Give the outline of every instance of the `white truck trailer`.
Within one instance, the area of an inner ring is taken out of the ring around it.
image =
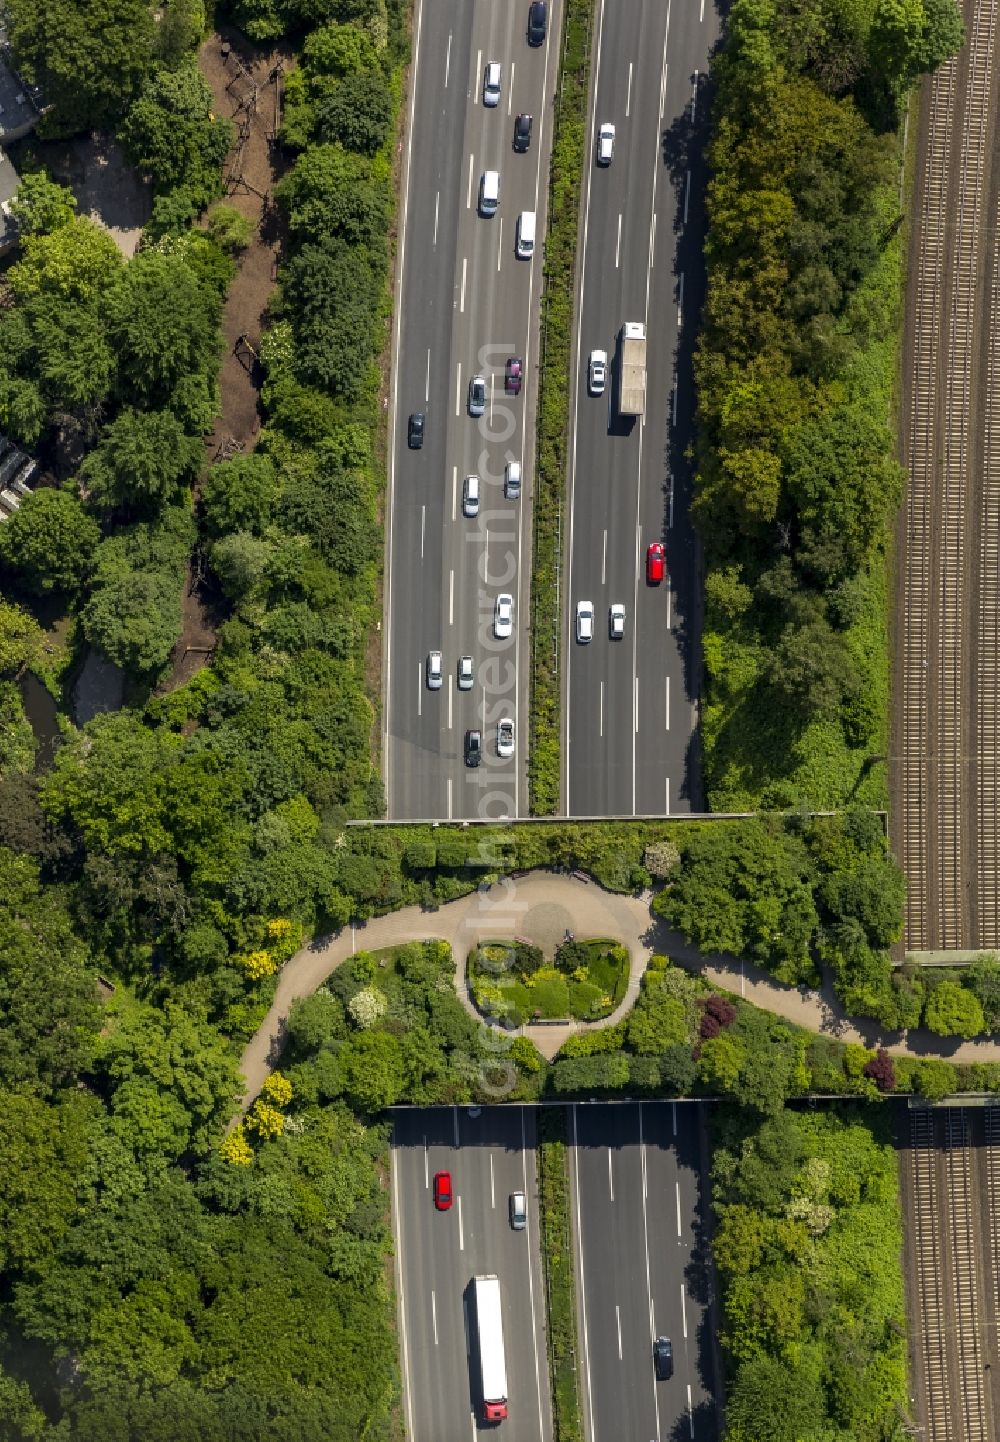
[[[495,1275],[475,1276],[474,1283],[476,1321],[480,1375],[480,1392],[483,1410],[481,1419],[487,1423],[495,1423],[507,1418],[507,1382],[499,1278]]]
[[[626,322],[622,325],[619,335],[619,413],[623,416],[644,417],[646,389],[646,336],[644,323]]]

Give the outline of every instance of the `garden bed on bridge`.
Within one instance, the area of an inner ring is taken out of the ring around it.
[[[628,984],[630,960],[627,948],[605,937],[582,940],[568,939],[557,948],[552,962],[547,961],[541,948],[520,940],[483,942],[469,954],[468,980],[471,999],[485,1019],[513,1027],[540,1021],[599,1021],[609,1016],[624,998]]]

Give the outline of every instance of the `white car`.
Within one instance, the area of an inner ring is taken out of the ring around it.
[[[613,123],[605,122],[600,125],[598,134],[597,151],[597,163],[603,166],[610,165],[613,159],[614,153],[616,131]]]
[[[626,611],[623,603],[614,603],[610,606],[609,615],[609,631],[611,640],[621,640],[625,635]]]
[[[470,416],[474,418],[482,417],[485,411],[487,395],[485,378],[481,375],[474,375],[470,380],[468,396],[468,411]]]
[[[596,396],[603,394],[606,385],[607,375],[607,352],[601,349],[595,349],[590,354],[588,366],[588,387],[591,395]]]
[[[457,674],[457,681],[458,689],[462,691],[472,690],[474,683],[474,662],[472,656],[461,656],[458,663]]]
[[[489,62],[485,68],[483,90],[483,106],[490,108],[498,106],[501,95],[501,64],[497,62]]]
[[[514,756],[515,742],[514,721],[508,717],[499,721],[497,727],[497,753],[500,758],[509,759]]]
[[[576,641],[581,644],[586,644],[592,641],[594,626],[594,607],[592,602],[588,600],[582,600],[577,602],[576,611]]]
[[[426,664],[426,683],[429,690],[441,689],[443,682],[442,656],[440,651],[433,650],[428,653]]]
[[[513,597],[508,593],[501,593],[497,598],[495,606],[494,625],[494,634],[497,639],[507,639],[512,635],[513,625]]]

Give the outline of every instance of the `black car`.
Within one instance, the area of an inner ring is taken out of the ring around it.
[[[513,148],[515,152],[524,153],[530,148],[532,125],[532,116],[528,114],[520,114],[516,117],[514,129]]]
[[[547,23],[547,7],[546,0],[532,0],[529,9],[527,35],[528,43],[532,45],[540,45],[545,42]]]
[[[655,1373],[658,1380],[667,1380],[672,1376],[673,1368],[672,1344],[669,1338],[662,1336],[655,1339],[653,1347],[653,1352]]]
[[[464,749],[465,764],[469,767],[478,767],[481,761],[482,749],[482,736],[479,729],[470,729],[465,732]]]
[[[412,449],[422,448],[424,436],[424,426],[425,418],[424,413],[419,412],[410,414],[408,425],[408,446]]]

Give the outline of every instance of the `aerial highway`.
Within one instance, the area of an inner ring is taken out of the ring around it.
[[[699,610],[695,541],[688,515],[690,480],[683,453],[690,440],[693,403],[689,353],[700,300],[703,172],[699,142],[707,112],[703,81],[721,25],[715,6],[702,0],[599,0],[592,56],[594,66],[574,357],[568,496],[563,685],[564,809],[574,815],[662,814],[701,808],[696,750]],[[624,322],[644,323],[648,339],[645,419],[626,420],[618,415],[615,364],[617,334]],[[602,394],[588,392],[588,356],[597,348],[609,356],[609,380]],[[594,603],[594,640],[580,645],[575,634],[576,606],[581,599]],[[665,545],[665,579],[646,583],[646,548],[659,540]],[[616,128],[611,163],[599,164],[599,131],[606,123]],[[627,618],[621,640],[609,637],[609,607],[623,603]]]
[[[508,1392],[508,1415],[502,1426],[503,1442],[550,1442],[552,1433],[544,1323],[544,1296],[539,1247],[534,1111],[510,1106],[477,1109],[440,1107],[397,1111],[393,1116],[392,1199],[397,1265],[397,1286],[406,1431],[410,1442],[469,1442],[480,1427],[472,1308],[470,1289],[474,1276],[493,1273],[500,1281]],[[527,1198],[525,1229],[511,1227],[507,1200],[517,1191]],[[434,1176],[447,1171],[452,1191],[450,1207],[438,1211],[434,1198]]]
[[[570,1119],[571,1169],[582,1409],[587,1442],[616,1442],[623,1438],[654,1442],[712,1442],[718,1435],[716,1410],[712,1397],[714,1362],[708,1301],[707,1246],[704,1235],[705,1186],[700,1155],[701,1119],[699,1105],[687,1102],[573,1106]],[[657,1381],[653,1363],[653,1341],[662,1335],[672,1343],[673,1376]]]
[[[561,15],[560,0],[551,0],[544,40],[527,43],[528,0],[433,3],[416,0],[411,102],[405,143],[390,404],[390,451],[386,530],[383,753],[388,815],[393,818],[512,817],[526,812],[525,765],[528,606],[538,310],[553,96]],[[489,170],[499,174],[499,203],[492,217],[481,214],[480,178]],[[537,218],[533,255],[516,256],[519,216],[527,211]],[[512,598],[511,635],[496,635],[495,607],[501,593]],[[478,515],[466,516],[462,489],[467,475],[480,478]],[[470,415],[469,382],[478,374],[486,381],[482,416]],[[505,495],[504,469],[511,462],[522,466],[521,498]],[[497,725],[502,718],[513,722],[513,754],[498,754]],[[528,148],[514,150],[514,127],[519,114],[532,116]],[[505,394],[505,371],[512,356],[521,362],[520,394]],[[423,443],[417,450],[408,443],[409,416],[424,415]],[[499,96],[484,94],[485,69],[500,64]],[[472,685],[460,690],[457,669],[463,656],[472,657]],[[428,655],[440,652],[440,684],[429,685]],[[480,732],[480,758],[471,757],[465,737]]]

